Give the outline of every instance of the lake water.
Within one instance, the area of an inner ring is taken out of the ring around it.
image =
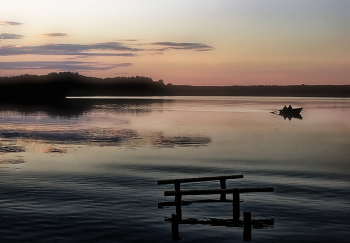
[[[172,242],[171,224],[165,221],[176,211],[174,207],[159,209],[157,203],[174,200],[163,195],[165,190],[173,190],[173,185],[157,185],[157,180],[163,179],[243,174],[244,179],[227,180],[227,187],[274,187],[275,192],[241,193],[241,211],[251,211],[253,219],[274,218],[274,225],[263,229],[252,229],[252,242],[350,242],[350,99],[330,98],[214,97],[125,97],[105,99],[70,99],[70,105],[58,107],[1,106],[0,121],[0,242]],[[181,242],[242,242],[243,228],[190,224],[179,224]],[[204,220],[212,218],[225,219],[232,217],[232,203],[194,203],[182,208],[183,217]],[[303,107],[302,119],[293,118],[289,120],[269,112],[290,104],[294,107]],[[183,184],[182,188],[219,188],[219,181]],[[182,200],[201,199],[218,199],[219,195],[184,196]]]

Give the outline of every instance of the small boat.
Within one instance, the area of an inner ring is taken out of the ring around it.
[[[291,120],[292,118],[303,119],[300,113],[303,109],[304,108],[290,108],[284,107],[286,108],[279,110],[270,112],[276,115],[280,115],[281,116],[285,119]]]
[[[279,110],[279,114],[282,115],[293,115],[300,114],[300,112],[301,112],[303,108],[294,108],[290,109],[286,108],[288,109],[283,109]]]

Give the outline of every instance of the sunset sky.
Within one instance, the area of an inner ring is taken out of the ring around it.
[[[154,80],[163,79],[165,83],[199,85],[237,85],[266,84],[270,85],[309,84],[350,84],[350,0],[295,0],[291,1],[273,0],[107,0],[12,0],[1,2],[0,13],[0,76],[8,76],[24,74],[46,74],[52,72],[69,71],[96,77],[135,76],[147,76]]]

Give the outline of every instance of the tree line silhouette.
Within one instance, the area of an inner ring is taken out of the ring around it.
[[[134,77],[97,78],[84,76],[77,73],[67,72],[62,72],[58,73],[52,73],[45,75],[26,75],[7,77],[0,77],[0,102],[17,102],[21,103],[40,102],[51,102],[56,103],[63,102],[67,96],[280,96],[303,97],[350,97],[350,85],[291,85],[287,86],[267,85],[243,86],[197,86],[164,84],[163,80],[155,81],[148,77],[142,77],[138,76]]]

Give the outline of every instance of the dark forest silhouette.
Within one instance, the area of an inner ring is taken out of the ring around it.
[[[148,77],[142,77],[138,76],[134,77],[96,78],[83,76],[77,73],[65,72],[60,72],[40,76],[36,75],[25,75],[9,77],[0,77],[0,102],[5,103],[38,103],[36,102],[58,103],[63,102],[67,96],[274,96],[297,97],[350,97],[350,85],[292,85],[288,86],[266,85],[244,86],[197,86],[164,84],[163,80],[155,81]]]

